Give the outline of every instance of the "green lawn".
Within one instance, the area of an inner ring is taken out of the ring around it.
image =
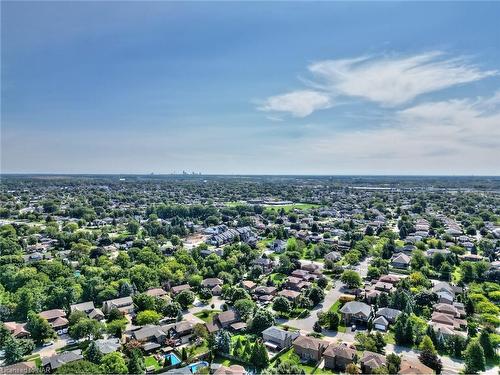
[[[204,310],[202,311],[194,314],[194,315],[199,318],[208,323],[209,322],[211,322],[213,318],[213,316],[221,312],[220,310]]]
[[[146,356],[148,357],[144,357],[146,367],[148,367],[153,366],[155,370],[157,370],[161,368],[160,364],[158,362],[154,357],[155,356]]]
[[[287,276],[287,275],[280,273],[272,273],[270,276],[270,278],[276,286],[280,285],[282,283],[286,280]]]
[[[197,355],[204,353],[207,353],[208,351],[208,345],[206,340],[203,340],[203,343],[200,345],[195,347],[193,355]]]
[[[32,354],[34,355],[30,355],[23,358],[24,361],[34,361],[37,367],[41,367],[42,363],[41,359],[39,354]]]
[[[387,344],[396,344],[394,336],[394,333],[392,331],[388,331],[385,335],[385,339]]]
[[[338,299],[330,308],[329,311],[332,312],[338,313],[338,312],[341,307],[341,303]]]
[[[281,362],[290,362],[297,365],[302,369],[303,369],[306,374],[312,374],[316,368],[315,365],[302,363],[298,355],[296,354],[295,353],[293,348],[292,348],[284,353],[279,357]],[[272,367],[276,366],[277,361],[273,361]]]

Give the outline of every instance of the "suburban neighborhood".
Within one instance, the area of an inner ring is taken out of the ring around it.
[[[349,179],[284,181],[266,177],[258,178],[243,191],[237,178],[182,177],[121,179],[110,177],[80,180],[77,176],[65,179],[7,178],[2,182],[0,239],[1,353],[2,373],[92,373],[309,374],[348,373],[395,374],[496,373],[498,369],[500,270],[500,233],[498,179],[487,188],[475,188],[472,180],[441,180],[438,191],[412,181],[401,181],[384,189],[377,180],[354,186]]]

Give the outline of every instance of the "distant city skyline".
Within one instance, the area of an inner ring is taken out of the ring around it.
[[[348,2],[197,3],[187,2],[2,2],[1,113],[1,173],[122,174],[167,174],[185,171],[205,174],[338,175],[500,175],[500,49],[498,45],[498,23],[500,3],[446,2],[433,3],[393,2],[374,3]]]

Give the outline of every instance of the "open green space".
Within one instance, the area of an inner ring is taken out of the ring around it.
[[[155,357],[151,355],[151,356],[144,357],[144,359],[146,367],[150,367],[150,366],[154,367],[155,370],[157,370],[161,368],[160,364],[158,362]]]
[[[205,322],[211,322],[213,319],[214,315],[215,315],[221,312],[220,310],[204,310],[193,314],[197,317]]]

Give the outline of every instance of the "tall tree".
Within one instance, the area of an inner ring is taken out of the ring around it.
[[[483,349],[480,344],[477,340],[472,340],[467,346],[464,357],[465,359],[465,373],[471,374],[475,374],[480,371],[484,371],[486,363],[485,357]]]

